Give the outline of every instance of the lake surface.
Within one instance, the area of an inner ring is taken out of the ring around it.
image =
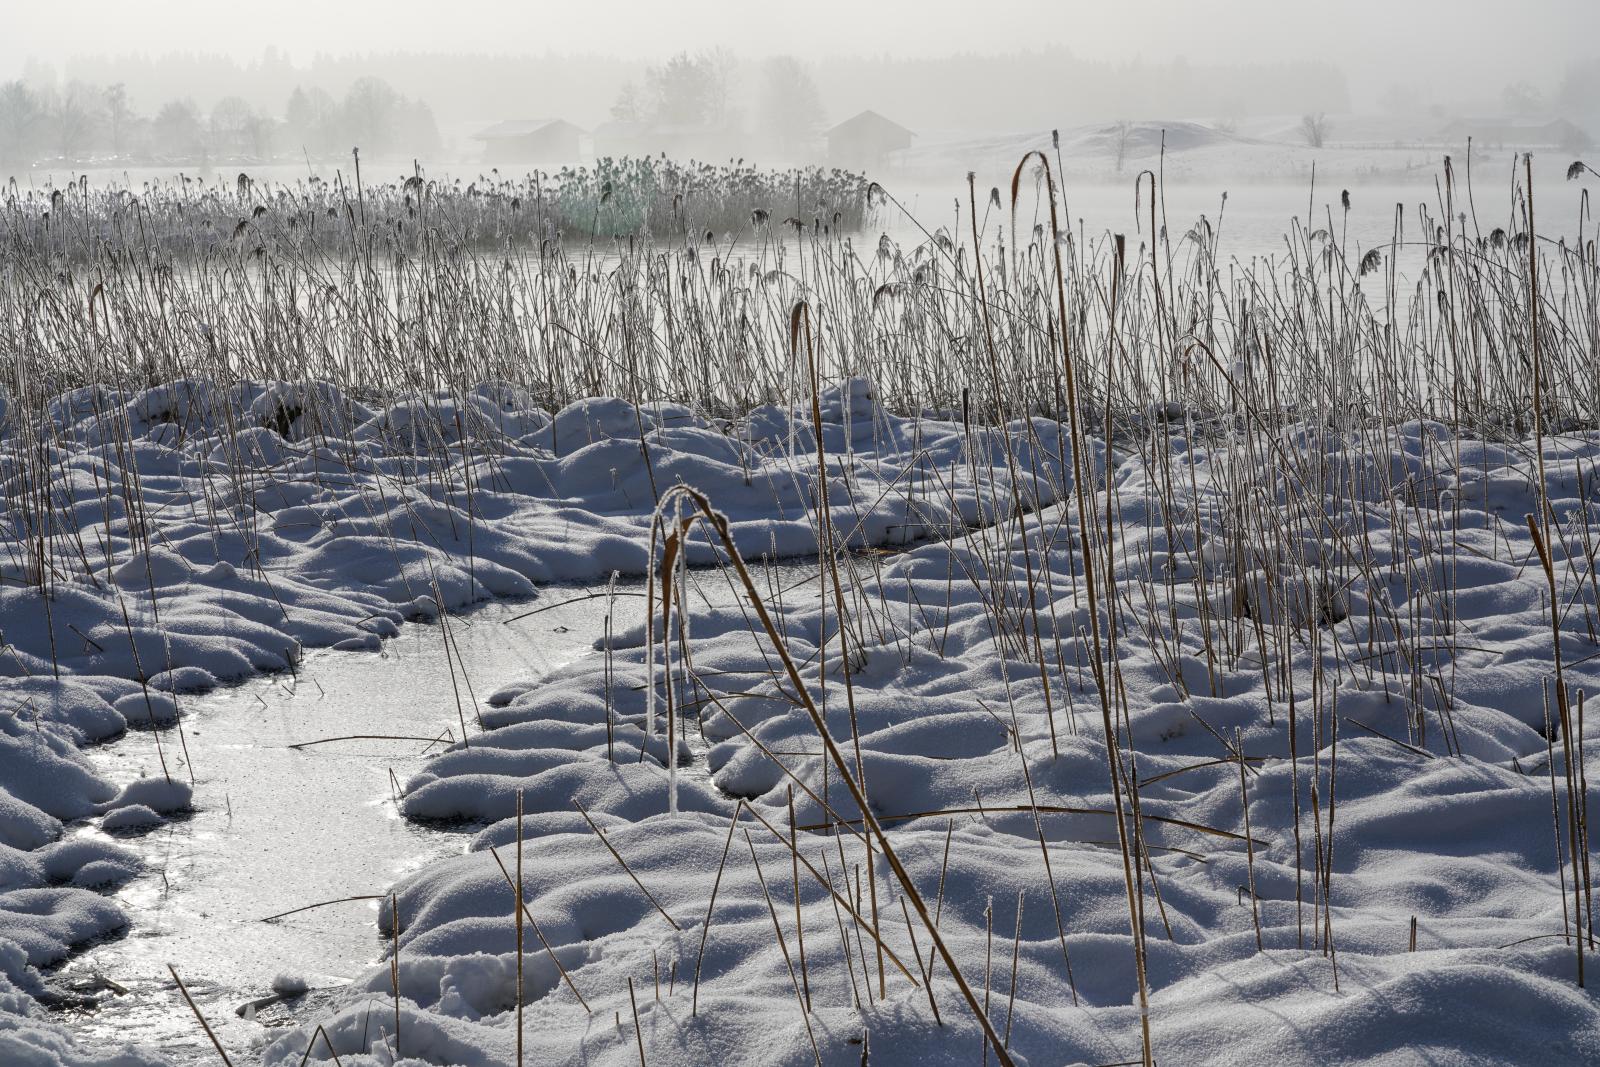
[[[96,1044],[130,1040],[166,1052],[176,1064],[215,1063],[215,1055],[166,974],[168,962],[176,968],[231,1054],[254,1052],[280,1027],[315,1008],[326,992],[360,975],[384,955],[376,926],[377,901],[348,901],[263,924],[261,918],[318,902],[378,894],[430,859],[463,849],[472,827],[455,832],[409,824],[396,810],[392,780],[404,783],[440,745],[418,740],[348,740],[295,749],[292,745],[353,734],[459,738],[457,686],[465,719],[473,729],[474,703],[506,683],[536,677],[589,650],[604,626],[605,600],[589,600],[507,624],[518,613],[593,591],[582,587],[551,587],[538,602],[486,604],[450,622],[452,674],[443,626],[410,623],[378,653],[311,651],[293,676],[276,674],[180,703],[196,782],[196,812],[141,837],[119,838],[144,856],[146,871],[116,894],[129,918],[128,932],[73,957],[55,976],[57,984],[80,983],[98,973],[130,990],[124,997],[102,992],[98,1009],[68,1012],[64,1020],[83,1038]],[[99,771],[119,783],[159,771],[151,734],[132,732],[88,753]],[[242,1004],[267,995],[280,973],[305,979],[313,993],[245,1020],[235,1013]],[[618,620],[636,619],[644,600],[618,599]],[[172,761],[178,738],[169,730],[163,738]]]
[[[87,988],[101,975],[129,991],[87,993],[99,1003],[59,1016],[82,1039],[100,1046],[129,1041],[163,1052],[180,1067],[215,1063],[215,1054],[165,971],[173,964],[230,1055],[250,1057],[283,1028],[316,1014],[337,988],[362,975],[386,955],[376,924],[378,901],[344,899],[382,895],[402,877],[433,859],[463,850],[478,826],[446,828],[409,823],[398,814],[394,793],[444,742],[365,738],[291,747],[351,735],[458,739],[461,717],[475,733],[474,709],[500,686],[536,679],[592,650],[605,631],[607,603],[603,584],[544,586],[536,600],[488,602],[440,623],[409,623],[378,652],[310,651],[294,674],[271,675],[179,703],[196,782],[194,813],[141,836],[117,837],[144,857],[146,871],[115,894],[129,918],[126,932],[75,955],[50,977],[57,989]],[[160,771],[152,734],[134,731],[87,752],[99,772],[119,784]],[[689,571],[689,604],[731,605],[734,587],[716,571]],[[616,583],[613,630],[638,624],[645,610],[642,579],[623,579]],[[791,598],[817,578],[814,562],[772,566],[758,581],[778,581]],[[268,995],[279,974],[303,979],[311,992],[240,1016],[239,1007]],[[189,773],[173,730],[162,735],[174,776]],[[266,923],[263,918],[326,901],[342,901]],[[72,833],[101,835],[93,825],[80,825]],[[692,729],[685,738],[694,750],[703,744]],[[703,763],[684,773],[704,774]]]

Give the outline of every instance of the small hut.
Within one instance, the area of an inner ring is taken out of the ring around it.
[[[909,130],[872,110],[865,110],[829,129],[826,134],[830,162],[839,166],[855,168],[880,168],[887,162],[891,154],[909,148],[915,135]]]
[[[1561,118],[1540,120],[1480,119],[1457,119],[1442,130],[1440,136],[1444,143],[1454,145],[1464,143],[1469,137],[1479,144],[1496,147],[1563,149],[1577,151],[1588,147],[1593,143],[1587,132],[1570,121]]]
[[[561,119],[526,119],[502,121],[474,135],[473,139],[484,143],[483,161],[490,164],[513,163],[576,164],[579,160],[579,141],[582,129]]]

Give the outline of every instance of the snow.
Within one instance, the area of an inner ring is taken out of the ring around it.
[[[116,834],[147,831],[197,802],[174,768],[117,790],[96,775],[78,749],[134,728],[167,727],[180,720],[183,695],[295,665],[305,648],[371,649],[407,618],[431,619],[491,596],[531,596],[539,582],[645,571],[655,494],[683,479],[712,489],[730,508],[740,546],[750,553],[816,551],[806,503],[813,495],[815,442],[805,413],[765,409],[737,437],[680,406],[591,399],[550,415],[515,387],[491,382],[462,397],[420,394],[373,409],[322,383],[243,383],[227,389],[191,379],[132,393],[98,385],[67,393],[45,405],[52,529],[74,541],[72,563],[53,575],[47,596],[30,581],[32,539],[22,534],[42,517],[22,506],[24,473],[9,457],[0,474],[7,487],[7,539],[0,557],[0,668],[8,696],[0,710],[0,842],[5,852],[0,931],[38,966],[123,926],[126,918],[109,898],[78,886],[105,888],[127,880],[137,860],[122,850],[61,849],[62,824],[87,819]],[[964,464],[965,432],[952,421],[896,418],[875,408],[870,387],[856,381],[824,401],[824,444],[838,455],[830,493],[856,503],[848,541],[856,546],[904,540],[983,517],[990,485],[1008,480],[997,439],[973,438],[986,454]],[[1032,428],[1047,486],[1061,485],[1058,428],[1041,420]],[[28,1008],[27,1040],[71,1047]],[[446,783],[431,802],[451,816],[465,813]],[[473,802],[487,812],[509,795],[501,791]],[[691,559],[709,563],[715,555],[700,545]],[[414,813],[427,815],[428,797],[417,796]],[[661,793],[635,770],[638,789]],[[937,493],[918,481],[942,476]],[[595,804],[615,806],[600,789]]]
[[[1551,675],[1547,611],[1521,508],[1533,498],[1529,449],[1463,442],[1411,424],[1381,443],[1306,433],[1296,444],[1351,480],[1326,495],[1328,518],[1304,559],[1334,559],[1357,528],[1374,548],[1340,587],[1324,589],[1314,567],[1265,564],[1231,593],[1232,558],[1198,553],[1149,523],[1158,475],[1130,456],[1114,471],[1117,579],[1178,575],[1172,603],[1192,625],[1175,663],[1128,622],[1120,636],[1147,841],[1161,897],[1147,891],[1152,1042],[1165,1063],[1580,1063],[1600,1056],[1600,1012],[1575,982],[1573,946],[1564,939],[1541,694]],[[791,976],[797,944],[787,823],[790,788],[800,826],[854,813],[835,776],[829,794],[810,721],[764,677],[770,661],[742,609],[700,610],[695,600],[697,686],[721,695],[701,721],[711,790],[691,773],[681,785],[681,815],[665,815],[665,759],[647,744],[643,631],[619,631],[609,652],[495,696],[486,734],[440,757],[405,786],[407,811],[493,821],[466,855],[429,866],[397,886],[402,1053],[428,1062],[511,1063],[515,952],[506,878],[517,793],[524,805],[524,900],[588,1005],[552,973],[541,944],[526,951],[528,1062],[635,1063],[632,979],[649,1063],[789,1063],[814,1059]],[[1049,554],[1052,590],[1040,595],[1040,637],[1077,668],[1057,690],[1054,743],[1031,660],[997,639],[982,595],[993,546],[982,537],[914,548],[876,569],[874,610],[893,618],[851,673],[864,776],[879,817],[959,810],[961,814],[893,820],[892,840],[923,896],[940,900],[940,928],[973,983],[988,969],[1016,1063],[1124,1062],[1140,1055],[1135,974],[1081,587],[1062,537]],[[799,872],[813,1009],[808,1018],[823,1063],[858,1063],[863,1029],[879,1062],[970,1062],[983,1038],[947,977],[933,980],[943,1025],[934,1022],[924,992],[891,966],[883,1000],[843,920],[821,880]],[[779,624],[809,690],[827,689],[830,730],[851,736],[840,671],[817,661],[837,633],[813,587],[779,610]],[[1576,537],[1556,555],[1569,612],[1567,685],[1594,690],[1592,589],[1582,585],[1586,551]],[[1582,435],[1547,446],[1547,492],[1557,517],[1593,508],[1600,438]],[[327,1026],[342,1062],[387,1063],[385,1047],[357,1022],[393,1006],[390,974],[376,971]],[[1451,669],[1426,601],[1451,594],[1458,652],[1449,707],[1368,665],[1407,653],[1429,672]],[[1289,665],[1301,689],[1293,762],[1286,695],[1261,683],[1273,653],[1250,638],[1256,624],[1300,633]],[[867,911],[848,879],[867,862],[859,838],[805,835],[802,855]],[[1294,862],[1293,798],[1298,791],[1304,835],[1336,829],[1326,910]],[[1178,494],[1197,514],[1202,542],[1225,537],[1218,501],[1232,456],[1200,455],[1197,492]],[[1233,662],[1207,669],[1192,622],[1202,605],[1237,624]],[[1256,767],[1249,788],[1254,864],[1239,843],[1244,831],[1237,762],[1216,762],[1237,729]],[[884,939],[902,961],[917,957],[880,858],[878,895],[892,917]],[[1447,557],[1458,596],[1409,553],[1447,538],[1463,547]],[[1394,507],[1422,478],[1439,488],[1440,507]],[[267,1063],[293,1062],[308,1046],[304,1031],[271,1046]],[[749,802],[732,853],[720,864],[737,797]],[[576,799],[604,826],[609,850],[573,808]],[[1248,893],[1254,883],[1263,934],[1258,951]],[[603,756],[607,722],[623,757]],[[769,893],[791,957],[776,944]],[[700,966],[698,1005],[683,989]],[[1191,586],[1197,556],[1210,581]],[[1311,688],[1318,659],[1328,688]]]
[[[1162,1063],[1579,1063],[1600,1059],[1600,1011],[1576,982],[1565,830],[1562,738],[1544,736],[1552,660],[1548,587],[1523,516],[1549,498],[1568,688],[1600,689],[1587,526],[1600,514],[1600,434],[1547,439],[1541,495],[1530,443],[1476,443],[1432,424],[1277,431],[1281,453],[1170,440],[1084,456],[1116,609],[1089,600],[1078,543],[1070,444],[1049,420],[1011,424],[1017,493],[1002,440],[935,414],[901,419],[877,408],[867,382],[831,390],[821,405],[834,522],[851,549],[896,548],[844,558],[852,660],[846,677],[831,586],[780,589],[758,557],[815,553],[816,457],[808,410],[771,407],[723,424],[674,406],[591,399],[548,414],[504,384],[367,406],[327,385],[175,383],[131,396],[104,389],[55,402],[54,516],[80,536],[84,563],[41,591],[20,585],[28,546],[9,543],[0,614],[8,694],[0,718],[0,1063],[130,1065],[156,1061],[80,1047],[38,1008],[39,969],[131,920],[103,893],[137,862],[113,841],[61,836],[77,820],[128,833],[217,799],[159,774],[116,789],[96,776],[79,749],[126,729],[185,722],[186,693],[295,664],[306,647],[370,648],[400,624],[562,580],[647,572],[656,499],[682,481],[722,511],[795,665],[950,950],[1018,1064],[1127,1062],[1141,1055],[1138,984],[1091,633],[1114,635],[1121,749],[1138,781],[1151,1042]],[[476,730],[402,785],[406,817],[483,824],[466,851],[405,875],[379,912],[380,932],[400,949],[263,1052],[264,1064],[513,1064],[518,990],[512,886],[521,802],[526,1063],[649,1064],[862,1062],[967,1063],[983,1057],[983,1033],[942,960],[900,882],[854,828],[818,833],[816,825],[860,816],[738,590],[733,596],[687,597],[693,680],[679,685],[680,737],[667,738],[663,687],[684,670],[676,640],[665,663],[632,614],[594,654],[488,696]],[[687,545],[692,565],[720,560],[702,526]],[[726,568],[689,573],[690,586],[732,581]],[[1249,762],[1244,805],[1235,736]]]

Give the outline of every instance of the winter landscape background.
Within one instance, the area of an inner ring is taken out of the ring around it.
[[[0,992],[0,1066],[829,1064],[1528,1064],[1600,1062],[1587,779],[1590,697],[1600,685],[1600,276],[1592,198],[1600,182],[1600,17],[1575,0],[1312,4],[896,4],[564,6],[282,3],[263,12],[90,2],[0,14]]]

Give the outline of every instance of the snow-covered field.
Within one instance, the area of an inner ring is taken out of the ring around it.
[[[255,184],[12,200],[0,225],[0,912],[0,1067],[209,1063],[211,1032],[236,1063],[506,1067],[533,1064],[1600,1063],[1587,812],[1587,705],[1600,680],[1600,280],[1581,202],[1592,170],[1534,204],[1527,162],[1498,210],[1448,166],[1429,203],[1389,214],[1378,188],[1295,210],[1274,256],[1230,257],[1221,218],[1167,230],[1163,183],[1140,177],[1139,227],[1096,237],[1054,180],[1046,154],[957,200],[947,226],[913,221],[874,240],[840,231],[823,203],[728,234],[528,237],[514,191],[403,183],[366,188],[358,214],[341,188]],[[556,605],[584,582],[587,628],[548,642],[544,617],[473,686],[453,630],[491,598]],[[207,691],[310,685],[351,663],[323,717],[257,698],[259,730]],[[330,960],[276,954],[261,918],[315,904]],[[172,933],[179,916],[201,913],[229,967],[208,969]],[[290,745],[348,737],[427,755],[318,758]],[[275,835],[271,799],[293,789],[281,836],[245,859],[253,835]],[[417,632],[433,634],[436,659],[382,656]],[[140,1022],[164,1005],[192,1040]],[[361,838],[337,878],[337,843]]]
[[[674,597],[666,621],[622,626],[593,653],[460,712],[465,738],[400,785],[406,817],[482,824],[469,849],[406,876],[379,913],[388,956],[316,1017],[234,1061],[447,1064],[1141,1063],[1264,1063],[1574,1063],[1600,1060],[1600,1012],[1580,981],[1590,920],[1584,697],[1600,684],[1595,576],[1600,436],[1586,431],[1491,443],[1434,423],[1366,418],[1325,425],[1151,421],[1105,445],[1043,418],[989,433],[956,415],[893,416],[864,380],[825,390],[819,405],[830,521],[842,549],[817,560],[818,582],[788,590],[759,559],[816,555],[823,515],[810,401],[720,423],[678,406],[589,400],[549,415],[503,384],[368,407],[328,387],[183,381],[145,391],[80,390],[51,404],[46,486],[8,460],[0,750],[0,1063],[160,1064],[161,1054],[89,1046],[39,1004],[43,969],[138,920],[107,896],[139,863],[129,847],[61,835],[80,819],[127,834],[220,799],[189,783],[173,697],[293,665],[304,648],[373,649],[401,623],[562,580],[649,573],[669,538],[696,571],[654,585],[729,584],[727,598]],[[132,726],[158,729],[170,771],[118,790],[96,776],[81,749]],[[703,493],[749,568],[744,581],[679,484]]]

